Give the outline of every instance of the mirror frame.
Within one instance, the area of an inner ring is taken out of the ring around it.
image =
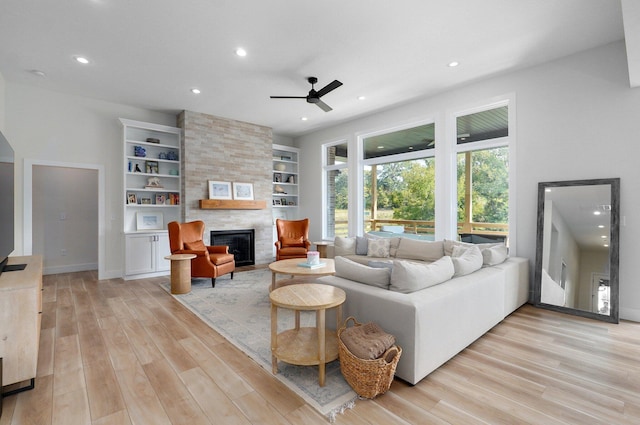
[[[538,183],[538,202],[535,273],[534,280],[534,305],[538,307],[588,318],[614,323],[619,323],[619,241],[620,207],[620,178],[608,178],[604,179],[575,180],[571,181],[543,182]],[[611,221],[609,255],[610,281],[610,315],[605,315],[583,310],[543,303],[541,301],[542,263],[543,247],[545,192],[546,188],[553,187],[587,186],[590,185],[611,185]]]

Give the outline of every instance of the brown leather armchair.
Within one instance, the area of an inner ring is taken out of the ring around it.
[[[173,221],[168,224],[168,230],[171,254],[194,254],[198,256],[191,260],[191,277],[212,277],[212,287],[215,287],[215,279],[220,276],[230,272],[232,280],[235,267],[235,260],[233,254],[228,253],[228,246],[206,246],[203,241],[203,236],[205,225],[203,221],[196,221],[184,223]]]
[[[309,223],[309,219],[297,220],[287,220],[277,219],[276,222],[277,235],[278,239],[275,243],[276,249],[276,261],[293,258],[306,258],[311,244],[308,239]]]

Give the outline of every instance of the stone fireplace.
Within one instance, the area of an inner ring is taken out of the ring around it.
[[[212,231],[226,231],[236,229],[254,229],[255,264],[266,264],[273,261],[273,221],[271,208],[272,178],[272,133],[271,128],[190,111],[184,111],[178,115],[178,126],[184,130],[181,169],[183,192],[182,212],[185,221],[204,220],[208,235]],[[199,200],[208,198],[208,183],[211,180],[215,181],[253,183],[254,200],[266,200],[266,208],[253,210],[203,209],[199,208]]]

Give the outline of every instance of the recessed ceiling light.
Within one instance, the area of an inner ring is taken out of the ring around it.
[[[602,213],[599,211],[594,211],[593,214],[595,215],[599,215]]]
[[[235,52],[237,56],[243,57],[247,56],[247,51],[243,48],[237,48]]]
[[[43,78],[47,77],[46,76],[46,73],[40,70],[34,69],[29,72],[36,76]]]
[[[603,228],[606,226],[602,225],[598,225],[598,228]]]
[[[366,96],[360,96],[356,99],[361,100],[365,100],[366,98]]]
[[[192,88],[191,91],[194,94],[199,94],[202,92],[197,88]]]
[[[307,121],[309,119],[306,117],[301,117],[302,122],[303,121]]]
[[[550,192],[553,190],[551,188],[547,188],[546,187],[545,192]]]
[[[607,243],[603,244],[604,247],[609,247],[609,244],[605,244]]]
[[[75,56],[74,59],[78,62],[82,64],[88,64],[91,62],[86,57],[80,56]]]
[[[449,63],[448,66],[451,67],[457,67],[459,64],[459,62],[455,61],[453,61]]]
[[[606,235],[602,235],[601,237],[602,239],[606,239],[608,237]]]
[[[378,147],[377,145],[377,149],[384,149],[384,146],[383,145],[379,145]]]

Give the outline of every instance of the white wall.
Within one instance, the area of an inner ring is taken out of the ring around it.
[[[640,108],[640,90],[629,88],[624,42],[618,42],[539,66],[496,77],[452,90],[439,95],[297,138],[294,144],[301,149],[301,168],[306,176],[301,182],[301,214],[310,218],[313,225],[310,237],[321,237],[321,181],[320,144],[339,139],[353,140],[358,133],[381,129],[430,116],[436,116],[436,128],[443,123],[446,113],[514,92],[516,100],[516,173],[517,255],[529,258],[532,269],[535,261],[537,198],[537,182],[544,181],[621,177],[621,214],[626,217],[626,225],[621,228],[620,243],[620,317],[640,322],[640,285],[635,284],[636,278],[634,241],[640,239],[640,220],[632,212],[640,209],[640,193],[634,188],[640,175],[635,159],[640,157],[637,125]]]
[[[104,244],[103,251],[105,278],[122,276],[122,252],[123,248],[122,229],[122,128],[118,120],[119,117],[167,125],[176,126],[176,115],[156,112],[139,108],[55,92],[39,88],[6,82],[5,88],[5,135],[14,148],[16,157],[16,248],[13,255],[23,255],[25,244],[23,238],[23,169],[25,159],[73,164],[95,164],[104,166],[105,179]]]
[[[5,126],[5,81],[3,76],[0,72],[0,131],[3,131]]]

